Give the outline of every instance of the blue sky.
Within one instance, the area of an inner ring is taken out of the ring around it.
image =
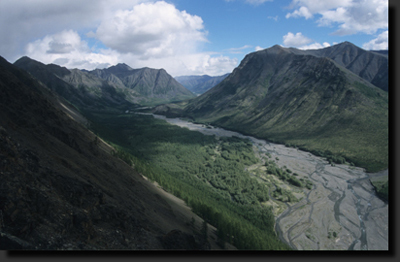
[[[232,71],[248,53],[276,45],[306,49],[315,49],[327,47],[345,41],[349,41],[364,49],[388,49],[388,0],[166,0],[162,1],[144,0],[29,0],[1,0],[0,5],[0,55],[12,62],[25,55],[47,64],[53,63],[70,68],[91,69],[107,67],[122,62],[134,68],[149,67],[166,69],[172,76],[187,75],[221,75]]]

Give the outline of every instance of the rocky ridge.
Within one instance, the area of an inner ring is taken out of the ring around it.
[[[153,69],[149,68],[133,69],[125,64],[117,64],[117,65],[104,69],[97,69],[90,72],[93,75],[102,79],[110,82],[121,88],[126,88],[135,92],[137,96],[135,103],[145,104],[160,103],[165,103],[193,98],[194,96],[192,93],[179,83],[163,69]]]
[[[335,154],[345,153],[345,158],[363,167],[376,160],[376,166],[387,167],[388,147],[388,93],[377,87],[329,57],[314,54],[291,48],[286,48],[276,45],[270,48],[247,55],[236,69],[222,82],[202,95],[192,100],[181,110],[180,115],[244,133],[281,143],[295,144],[306,150],[325,151]],[[173,112],[175,116],[179,115],[178,109],[155,108],[155,113]],[[357,155],[360,150],[371,152],[370,159],[361,159]],[[346,50],[348,43],[338,45]],[[375,159],[376,154],[384,157],[379,160]],[[330,54],[336,57],[346,57]],[[354,147],[354,141],[359,143]]]
[[[211,246],[200,235],[196,234],[189,223],[191,214],[198,220],[197,216],[189,213],[187,220],[180,215],[182,211],[166,200],[155,186],[122,161],[109,154],[113,149],[79,123],[75,121],[70,113],[74,110],[68,103],[23,71],[0,58],[0,225],[0,249],[67,250],[112,250],[207,249]]]

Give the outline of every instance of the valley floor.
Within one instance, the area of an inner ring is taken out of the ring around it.
[[[162,116],[155,116],[176,125],[198,131],[207,135],[228,136],[238,136],[252,140],[256,154],[263,161],[269,157],[275,160],[278,166],[289,168],[298,174],[300,178],[308,178],[314,184],[311,190],[297,188],[284,183],[272,175],[266,175],[260,169],[264,168],[261,164],[247,168],[251,174],[257,177],[259,181],[267,181],[282,188],[290,190],[299,201],[294,203],[284,202],[272,198],[263,204],[273,206],[273,210],[276,217],[276,230],[280,236],[281,240],[297,250],[388,250],[388,205],[376,196],[374,189],[370,182],[370,178],[389,175],[387,171],[376,174],[366,174],[363,169],[346,165],[331,165],[324,159],[294,148],[289,148],[282,145],[274,144],[219,128],[212,128],[195,124],[178,119],[166,119]]]

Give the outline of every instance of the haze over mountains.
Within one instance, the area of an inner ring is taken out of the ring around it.
[[[176,80],[189,90],[195,94],[199,95],[202,94],[218,84],[226,78],[229,74],[230,73],[228,73],[221,76],[217,76],[213,77],[207,75],[197,76],[181,76],[175,77]]]
[[[370,171],[387,167],[388,151],[388,93],[382,90],[388,90],[388,60],[387,56],[361,49],[350,43],[346,42],[325,49],[304,51],[291,48],[284,48],[277,45],[264,50],[248,54],[237,68],[221,83],[188,103],[182,112],[173,108],[159,107],[156,112],[168,114],[175,111],[174,115],[189,116],[197,121],[207,122],[220,126],[274,141],[296,145],[304,149],[342,156],[360,166],[367,167]],[[359,155],[359,151],[368,152],[368,157]]]

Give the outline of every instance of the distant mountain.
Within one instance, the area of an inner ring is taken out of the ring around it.
[[[116,107],[129,106],[133,100],[133,95],[126,95],[125,90],[116,88],[116,86],[99,78],[97,78],[86,72],[75,69],[73,70],[68,70],[67,68],[52,64],[47,65],[27,57],[22,57],[14,63],[14,65],[28,72],[46,86],[73,104],[79,107],[90,107],[95,108]]]
[[[369,171],[387,167],[388,161],[388,93],[377,87],[359,76],[374,68],[377,73],[369,79],[385,79],[378,74],[387,75],[384,71],[386,57],[359,49],[348,43],[344,43],[326,50],[304,51],[291,48],[284,48],[277,45],[264,50],[248,54],[237,68],[221,83],[204,94],[190,101],[181,114],[202,122],[209,122],[213,124],[277,142],[295,145],[310,151],[342,156],[359,166],[367,167]],[[372,65],[373,62],[377,65],[382,61],[381,67]],[[160,107],[161,113],[169,110]],[[363,60],[365,65],[360,65]]]
[[[127,88],[134,91],[137,95],[136,103],[147,105],[151,105],[189,99],[195,97],[192,93],[179,83],[163,69],[152,69],[150,68],[134,69],[125,64],[119,64],[106,69],[97,69],[90,72],[90,74],[112,83],[121,88]]]
[[[0,242],[0,250],[117,250],[204,249],[209,248],[200,237],[193,234],[193,226],[187,222],[197,216],[184,207],[180,207],[170,202],[151,182],[144,179],[139,173],[119,159],[110,154],[113,149],[75,120],[78,113],[62,99],[26,72],[8,62],[0,56],[0,225],[1,229]],[[32,70],[43,70],[41,75],[56,88],[56,76],[74,78],[73,82],[96,81],[78,72],[74,73],[61,67],[53,66],[38,67],[32,66]],[[69,86],[60,86],[68,92]],[[82,76],[83,80],[77,79]]]
[[[125,107],[129,107],[133,104],[150,105],[158,104],[182,100],[195,97],[194,95],[177,82],[163,69],[158,70],[149,68],[137,69],[133,69],[124,64],[119,64],[106,69],[97,69],[92,71],[73,69],[69,69],[52,64],[47,65],[29,58],[30,57],[22,57],[13,64],[18,67],[27,71],[33,76],[39,80],[48,87],[62,96],[72,103],[78,106],[97,108],[114,107],[118,108]]]
[[[181,76],[175,77],[176,80],[189,90],[195,94],[199,95],[204,93],[221,82],[222,81],[229,75],[229,73],[221,76],[212,77],[207,75],[197,76]]]
[[[373,52],[383,55],[388,56],[389,55],[389,51],[387,50],[371,50],[371,52]]]

